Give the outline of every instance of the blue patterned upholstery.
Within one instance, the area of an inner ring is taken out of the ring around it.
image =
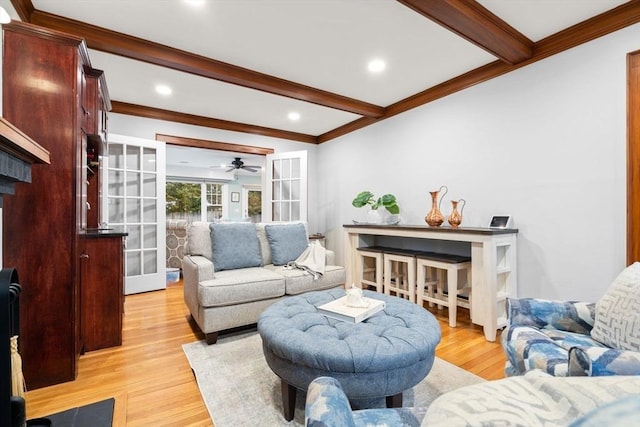
[[[319,377],[309,385],[305,410],[306,427],[414,426],[437,427],[504,426],[553,427],[567,426],[576,427],[637,426],[640,421],[640,376],[579,377],[569,378],[554,377],[538,370],[533,370],[524,375],[462,387],[443,394],[430,404],[425,413],[425,408],[405,408],[352,410],[339,382],[333,378]]]
[[[521,375],[530,370],[539,369],[556,376],[640,375],[640,353],[626,350],[612,349],[591,338],[591,331],[595,322],[596,304],[583,302],[565,302],[528,298],[508,300],[509,325],[502,335],[502,345],[507,357],[505,372],[506,376]]]
[[[424,410],[420,408],[415,408],[367,409],[352,411],[348,400],[338,380],[331,377],[318,377],[309,385],[305,409],[305,426],[310,427],[338,427],[381,426],[419,426],[424,415]]]

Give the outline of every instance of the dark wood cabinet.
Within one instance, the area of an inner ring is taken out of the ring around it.
[[[33,165],[31,185],[17,184],[16,196],[5,196],[3,202],[3,266],[19,270],[23,290],[20,307],[20,348],[27,387],[32,389],[71,380],[76,377],[77,359],[83,345],[81,326],[81,298],[89,296],[86,292],[81,294],[81,238],[88,227],[97,227],[100,215],[88,212],[99,211],[100,186],[97,178],[90,178],[87,163],[87,149],[101,132],[100,115],[109,103],[102,73],[92,69],[84,39],[17,21],[3,25],[3,116],[50,152],[51,165]],[[91,179],[96,179],[96,185],[92,185]]]
[[[97,232],[83,236],[82,241],[83,250],[81,256],[82,271],[81,282],[81,311],[82,335],[84,351],[91,351],[114,346],[122,345],[122,319],[124,308],[124,275],[123,234],[104,234]]]
[[[85,110],[85,132],[87,136],[86,147],[86,176],[87,188],[86,221],[87,228],[98,228],[104,215],[101,210],[102,183],[101,179],[103,175],[102,166],[102,159],[108,155],[107,134],[107,126],[108,118],[107,113],[111,108],[105,78],[103,71],[90,68],[85,68],[84,106]]]

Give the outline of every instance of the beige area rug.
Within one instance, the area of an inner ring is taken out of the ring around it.
[[[279,378],[270,370],[263,356],[261,339],[256,331],[218,338],[218,343],[210,346],[203,341],[183,345],[184,352],[195,374],[197,382],[205,404],[216,427],[304,426],[304,412],[305,394],[298,391],[294,421],[287,422],[282,415],[282,405]],[[427,406],[437,397],[446,392],[463,386],[483,382],[483,379],[436,357],[432,370],[424,380],[413,388],[403,393],[403,406]]]

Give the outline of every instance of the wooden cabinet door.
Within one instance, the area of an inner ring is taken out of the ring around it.
[[[81,256],[82,264],[81,289],[81,308],[82,340],[84,344],[84,351],[91,351],[122,344],[122,323],[124,295],[123,284],[124,275],[123,260],[123,238],[119,236],[115,237],[94,237],[86,236],[84,240],[84,250]]]

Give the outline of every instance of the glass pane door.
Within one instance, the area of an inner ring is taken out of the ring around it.
[[[264,204],[266,204],[263,215],[265,221],[307,221],[307,151],[302,151],[266,155],[266,172],[265,176],[266,182],[265,189],[267,193]]]
[[[164,198],[165,187],[164,166],[164,143],[158,141],[135,138],[118,135],[109,135],[107,192],[108,227],[127,232],[125,251],[125,294],[130,294],[166,288],[165,268],[165,236],[166,232]]]

